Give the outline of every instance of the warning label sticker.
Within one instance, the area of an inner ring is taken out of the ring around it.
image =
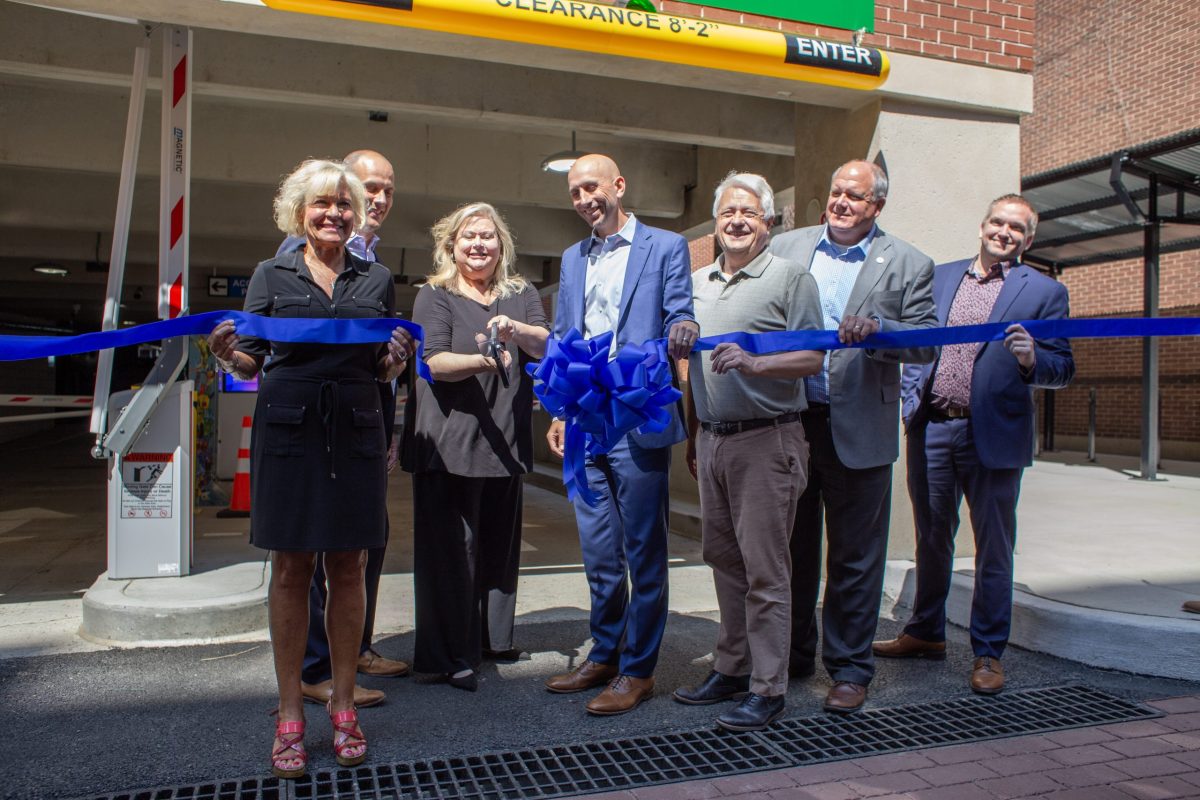
[[[122,480],[120,510],[121,518],[164,519],[173,517],[174,474],[174,453],[131,453],[122,459]]]

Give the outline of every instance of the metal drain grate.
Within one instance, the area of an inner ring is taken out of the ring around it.
[[[296,781],[293,796],[297,800],[330,800],[380,798],[462,798],[466,800],[516,800],[520,798],[543,798],[608,791],[791,766],[792,759],[751,737],[730,737],[713,730],[681,733],[425,761],[391,766],[317,773],[311,781]]]
[[[824,716],[785,720],[758,735],[793,758],[797,765],[1044,732],[1161,716],[1158,712],[1080,685],[1004,693],[996,697],[971,697],[926,705],[873,709],[846,717]]]
[[[875,709],[844,717],[825,715],[784,720],[763,733],[734,735],[708,730],[403,763],[314,772],[303,780],[292,782],[261,778],[116,793],[92,800],[512,800],[524,798],[549,798],[618,790],[924,748],[1163,716],[1160,712],[1081,685],[1009,692],[997,697],[971,697],[933,704]]]
[[[287,785],[273,777],[257,777],[247,779],[213,782],[169,788],[143,789],[117,793],[103,796],[103,800],[285,800],[290,797]]]

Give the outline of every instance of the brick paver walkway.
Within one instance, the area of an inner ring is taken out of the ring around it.
[[[1131,798],[1200,798],[1200,695],[1149,702],[1169,715],[1162,718],[848,760],[817,765],[595,795],[588,800],[700,800],[729,797],[741,800],[901,800],[984,800],[1035,797],[1051,800],[1127,800]]]

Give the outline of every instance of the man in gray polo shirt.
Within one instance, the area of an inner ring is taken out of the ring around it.
[[[734,731],[761,730],[784,713],[791,628],[791,565],[789,539],[798,499],[806,484],[807,448],[799,413],[806,408],[803,378],[821,371],[825,351],[808,350],[754,355],[727,341],[708,354],[695,352],[689,357],[688,431],[687,463],[700,488],[704,560],[712,567],[721,617],[714,669],[700,685],[678,689],[673,695],[678,702],[700,705],[741,698],[741,704],[717,718],[718,725]],[[703,334],[821,329],[823,325],[817,283],[803,266],[770,254],[766,249],[774,214],[773,192],[762,176],[731,172],[715,190],[716,237],[723,253],[715,263],[692,273],[695,313]]]

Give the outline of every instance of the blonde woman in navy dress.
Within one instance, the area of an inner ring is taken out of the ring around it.
[[[398,327],[386,344],[339,345],[277,342],[237,335],[233,322],[224,322],[212,331],[208,341],[221,369],[247,380],[264,370],[252,428],[251,458],[252,489],[251,542],[273,553],[268,608],[279,699],[276,733],[271,756],[273,773],[282,778],[299,778],[306,770],[301,672],[308,622],[308,590],[318,555],[323,558],[328,581],[327,622],[334,685],[328,709],[334,728],[333,746],[338,764],[349,767],[365,760],[366,739],[358,723],[352,697],[365,608],[364,579],[365,549],[383,545],[386,483],[386,448],[377,382],[395,379],[416,347],[408,333]],[[317,319],[395,316],[394,286],[388,268],[353,257],[344,245],[365,219],[364,187],[356,175],[341,162],[309,160],[284,179],[275,198],[275,222],[285,234],[305,237],[305,246],[258,264],[251,278],[243,310],[268,316]]]

